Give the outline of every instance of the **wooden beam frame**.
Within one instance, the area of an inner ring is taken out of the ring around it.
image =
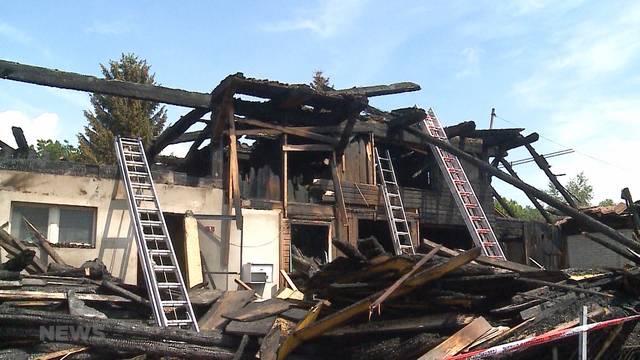
[[[372,97],[384,95],[394,94],[417,91],[421,90],[420,85],[412,82],[402,82],[386,85],[381,85],[357,87],[350,88],[348,89],[332,90],[324,92],[329,95],[344,95],[361,96]]]
[[[537,151],[529,144],[525,144],[525,146],[532,156],[535,162],[541,170],[542,169],[549,179],[554,186],[567,202],[570,206],[577,209],[578,207],[575,201],[573,196],[563,187],[557,179],[556,175],[551,172],[550,167],[551,167],[544,157],[537,153]]]
[[[546,203],[564,213],[572,217],[579,223],[589,230],[602,233],[609,237],[613,240],[627,246],[636,252],[640,252],[640,244],[633,240],[628,238],[612,228],[584,214],[578,210],[561,202],[540,190],[532,186],[493,167],[488,163],[473,156],[441,140],[435,138],[416,129],[407,128],[408,131],[421,138],[427,144],[435,145],[467,162],[481,170],[483,170]]]
[[[334,145],[338,144],[338,140],[334,138],[327,136],[318,134],[307,130],[301,129],[294,127],[286,127],[272,124],[257,120],[249,119],[237,119],[236,121],[241,124],[249,125],[264,128],[277,130],[283,133],[310,139]]]
[[[148,159],[153,159],[167,146],[174,140],[176,139],[190,127],[198,121],[204,115],[209,112],[209,108],[196,108],[183,116],[173,124],[167,128],[159,135],[156,138],[150,146],[147,146],[146,154]]]
[[[354,115],[348,118],[345,125],[340,138],[336,146],[335,150],[336,154],[336,158],[340,160],[348,144],[355,124],[358,118]]]
[[[523,193],[527,196],[534,206],[543,217],[548,224],[553,224],[554,222],[551,216],[544,208],[539,202],[536,198],[526,192]],[[514,170],[510,163],[503,158],[499,158],[498,160],[505,168],[511,176],[517,179],[520,179],[516,172]]]
[[[224,106],[220,111],[225,113],[228,122],[229,130],[229,142],[230,140],[229,149],[229,166],[230,182],[232,190],[232,202],[235,209],[236,226],[239,231],[243,229],[242,203],[240,188],[240,179],[238,159],[237,148],[237,139],[235,131],[235,125],[233,103],[231,102],[224,102]]]

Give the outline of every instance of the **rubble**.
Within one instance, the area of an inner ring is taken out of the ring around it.
[[[0,282],[0,356],[64,356],[68,358],[128,358],[143,354],[188,358],[241,359],[258,355],[264,359],[302,358],[307,359],[439,359],[471,352],[576,327],[583,306],[587,306],[590,323],[636,315],[640,269],[542,270],[501,260],[483,259],[478,248],[459,253],[426,240],[420,254],[395,256],[366,252],[376,240],[367,239],[360,250],[335,241],[348,254],[318,267],[317,271],[292,274],[296,283],[285,273],[291,287],[304,293],[304,299],[281,298],[261,299],[251,290],[225,291],[210,289],[203,284],[189,290],[202,332],[154,327],[144,290],[122,284],[107,273],[98,261],[88,262],[81,271],[66,271],[64,276],[49,274],[12,275],[13,280]],[[634,337],[635,320],[620,326],[595,330],[588,335],[593,354],[602,351],[604,360],[634,349],[624,347],[624,339]],[[531,359],[550,353],[550,345],[531,346],[527,351],[509,353],[510,358]],[[563,358],[570,358],[576,347],[575,337],[553,343]],[[86,329],[85,335],[69,332],[48,334],[49,328]],[[616,330],[615,341],[608,338]]]

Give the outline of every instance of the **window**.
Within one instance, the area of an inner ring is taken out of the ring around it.
[[[51,243],[59,246],[72,247],[90,247],[94,246],[95,234],[95,222],[96,212],[95,208],[70,206],[62,206],[31,203],[17,203],[12,203],[11,220],[11,232],[14,237],[29,242],[37,243],[37,240],[23,221],[24,218],[28,219]]]

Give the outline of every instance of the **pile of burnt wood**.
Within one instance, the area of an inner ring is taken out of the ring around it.
[[[640,280],[640,270],[636,268],[551,271],[481,256],[479,249],[457,252],[428,241],[417,255],[390,256],[372,241],[363,241],[360,250],[341,242],[334,242],[344,255],[325,265],[311,267],[294,274],[281,273],[285,285],[272,299],[264,299],[239,280],[237,291],[222,291],[203,284],[188,291],[201,331],[155,327],[144,289],[126,285],[111,277],[99,261],[86,262],[81,268],[55,266],[47,272],[19,273],[20,266],[33,267],[32,253],[25,250],[0,269],[0,357],[53,359],[159,357],[230,359],[317,359],[398,359],[493,358],[501,354],[506,358],[523,359],[552,358],[554,353],[560,359],[577,358],[578,338],[574,331],[585,306],[588,318],[587,351],[592,359],[632,358],[640,346],[635,330]]]

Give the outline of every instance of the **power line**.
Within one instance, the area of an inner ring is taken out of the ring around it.
[[[625,171],[631,171],[616,164],[611,163],[607,161],[596,157],[578,150],[573,150],[577,153],[583,156],[602,163]],[[564,147],[568,147],[554,140],[543,135],[538,135],[547,141],[559,146]],[[513,125],[520,127],[526,127],[521,124],[516,123],[506,119],[496,114],[495,117]]]

